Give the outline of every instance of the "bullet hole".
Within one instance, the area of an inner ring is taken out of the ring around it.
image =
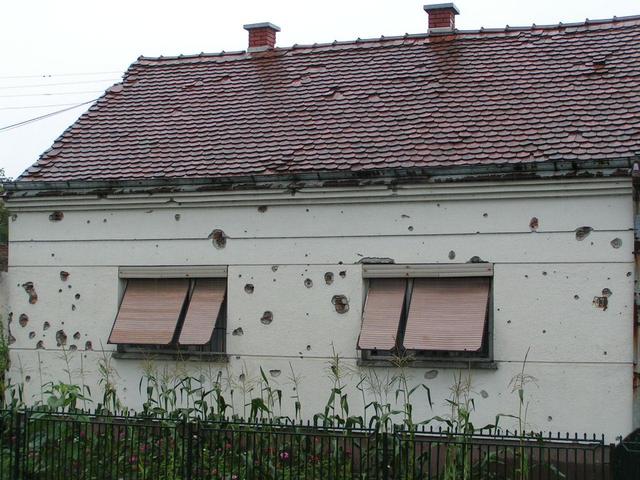
[[[73,352],[77,351],[77,346],[75,344],[71,344],[73,345],[70,345],[69,350]]]
[[[607,298],[611,296],[612,295],[612,291],[608,288],[604,288],[602,291],[602,296],[607,297]]]
[[[311,288],[313,286],[313,282],[310,278],[306,278],[304,281],[304,284],[306,288]]]
[[[36,349],[45,349],[44,344],[45,343],[41,340],[39,341],[38,341],[36,345]]]
[[[553,418],[552,416],[548,416],[547,419],[548,422],[550,422],[554,419]]]
[[[469,263],[486,263],[478,256],[473,256],[466,262]]]
[[[21,327],[26,327],[26,326],[28,323],[29,319],[27,315],[23,313],[19,315],[19,323]]]
[[[513,322],[511,320],[507,320],[507,324],[511,324]]]
[[[281,374],[281,370],[275,369],[271,369],[273,370],[269,370],[270,375],[275,378],[279,377]]]
[[[50,323],[47,321],[46,320],[43,324],[43,330],[47,331],[50,327]]]
[[[63,219],[64,215],[62,211],[53,211],[49,216],[49,220],[52,221],[60,221]]]
[[[58,347],[66,345],[67,341],[67,337],[66,333],[62,330],[58,330],[55,335],[56,341]]]
[[[72,289],[72,285],[68,285],[68,289]]]
[[[269,206],[263,205],[262,205],[258,207],[258,211],[261,213],[265,213],[267,211],[268,207]]]
[[[544,334],[546,334],[546,330],[543,329],[542,332]]]
[[[580,299],[579,298],[579,295],[575,294],[573,298],[576,300]]]
[[[455,259],[456,254],[455,251],[451,250],[448,254],[448,258],[451,260]]]
[[[537,231],[539,227],[539,221],[537,217],[532,217],[529,223],[529,227],[531,231]]]
[[[89,224],[92,222],[90,220],[86,220],[86,223]]]
[[[619,238],[614,238],[610,243],[613,248],[616,249],[620,248],[622,245],[622,240]]]
[[[267,325],[271,324],[273,320],[273,313],[270,311],[265,311],[262,316],[260,320],[262,324]]]
[[[306,208],[305,211],[308,212],[310,211],[309,208]]]
[[[87,351],[93,350],[92,343],[91,341],[86,341],[85,344],[85,350],[89,350]]]
[[[333,283],[334,279],[334,274],[331,272],[326,272],[324,275],[325,284],[330,285]]]
[[[547,276],[547,272],[545,271],[543,271],[542,274],[543,276]]]
[[[488,213],[483,213],[483,217],[486,218],[488,217]]]
[[[78,300],[80,299],[81,295],[78,293],[75,294],[75,299]]]
[[[107,218],[103,218],[103,223],[107,223]]]
[[[27,375],[25,377],[25,382],[30,382],[31,378],[31,376]]]
[[[603,354],[604,355],[606,356],[607,355],[607,351],[604,351]]]
[[[344,295],[334,295],[331,301],[334,306],[337,313],[342,314],[349,312],[349,303],[347,297]]]
[[[488,398],[489,396],[488,392],[484,390],[481,390],[480,393],[481,397],[484,399]]]
[[[340,270],[339,275],[342,278],[346,278],[346,276],[347,272],[345,271],[341,271]]]
[[[243,373],[241,373],[238,377],[238,378],[240,382],[244,382],[246,378],[246,375]]]
[[[28,334],[29,339],[31,339],[35,338],[36,334],[36,332],[33,331],[29,332],[29,336]]]
[[[208,238],[213,240],[212,241],[214,246],[219,249],[225,248],[227,239],[227,237],[223,231],[219,229],[214,229],[211,233]]]
[[[430,370],[424,373],[424,378],[427,379],[434,379],[438,376],[439,372],[436,370]]]
[[[279,268],[278,265],[273,265],[271,268],[273,272],[276,272],[278,269]]]
[[[254,291],[254,285],[252,284],[246,284],[244,287],[244,291],[248,294],[252,294]]]
[[[402,213],[401,218],[411,218],[409,215],[403,214]]]
[[[60,277],[61,281],[67,281],[68,278],[70,274],[66,271],[60,271]]]
[[[581,241],[585,239],[593,230],[593,228],[589,226],[583,226],[576,229],[575,232],[576,239],[577,241]]]
[[[629,277],[631,277],[632,273],[633,272],[627,272],[626,276]]]
[[[175,221],[180,221],[181,217],[181,214],[175,214],[174,217]]]
[[[237,327],[239,328],[234,329],[232,333],[233,336],[242,336],[244,333],[242,328],[241,327]]]
[[[33,282],[25,282],[22,286],[25,290],[27,293],[29,297],[29,302],[30,304],[34,304],[37,302],[38,298],[37,294],[35,291]]]
[[[608,306],[608,298],[605,296],[595,296],[592,302],[595,308],[600,308],[604,311],[606,311]]]
[[[414,227],[412,226],[408,226],[408,231],[413,231],[414,229]]]
[[[79,333],[78,331],[74,333],[73,337],[75,340],[79,340],[81,337],[80,331]]]
[[[13,214],[12,216],[11,214],[11,219],[12,221],[16,221],[18,217],[18,215],[17,214]]]

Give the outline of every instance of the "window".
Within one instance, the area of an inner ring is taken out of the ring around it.
[[[183,268],[171,267],[148,268],[140,267],[120,268],[119,275],[124,281],[124,292],[108,343],[117,344],[119,354],[159,354],[192,355],[223,354],[225,350],[226,324],[226,268],[218,267]]]
[[[367,290],[358,345],[363,360],[388,360],[394,355],[408,353],[416,360],[474,362],[492,361],[491,289],[493,270],[492,265],[484,263],[472,264],[440,265],[364,265],[363,275],[367,281]]]

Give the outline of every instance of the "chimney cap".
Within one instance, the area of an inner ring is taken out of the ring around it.
[[[440,10],[453,10],[454,14],[457,15],[461,13],[454,3],[440,3],[438,4],[429,4],[423,6],[424,11],[428,13],[433,11]]]
[[[269,22],[259,22],[261,23],[246,24],[242,27],[246,30],[249,31],[257,29],[261,29],[266,28],[271,29],[277,32],[281,31],[280,27]]]

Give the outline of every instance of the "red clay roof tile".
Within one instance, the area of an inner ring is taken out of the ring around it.
[[[242,175],[295,174],[312,172],[539,162],[601,160],[630,157],[640,152],[640,18],[632,18],[565,26],[459,32],[454,35],[423,35],[276,49],[265,52],[141,58],[129,68],[122,83],[113,86],[18,179],[23,181],[114,180],[149,178],[207,178]]]

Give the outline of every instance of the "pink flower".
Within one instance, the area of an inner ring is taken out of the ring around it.
[[[139,458],[135,455],[132,455],[129,460],[130,465],[131,464],[133,464],[137,463],[138,459]]]
[[[289,453],[286,451],[284,451],[279,454],[281,460],[288,460],[289,458]]]

